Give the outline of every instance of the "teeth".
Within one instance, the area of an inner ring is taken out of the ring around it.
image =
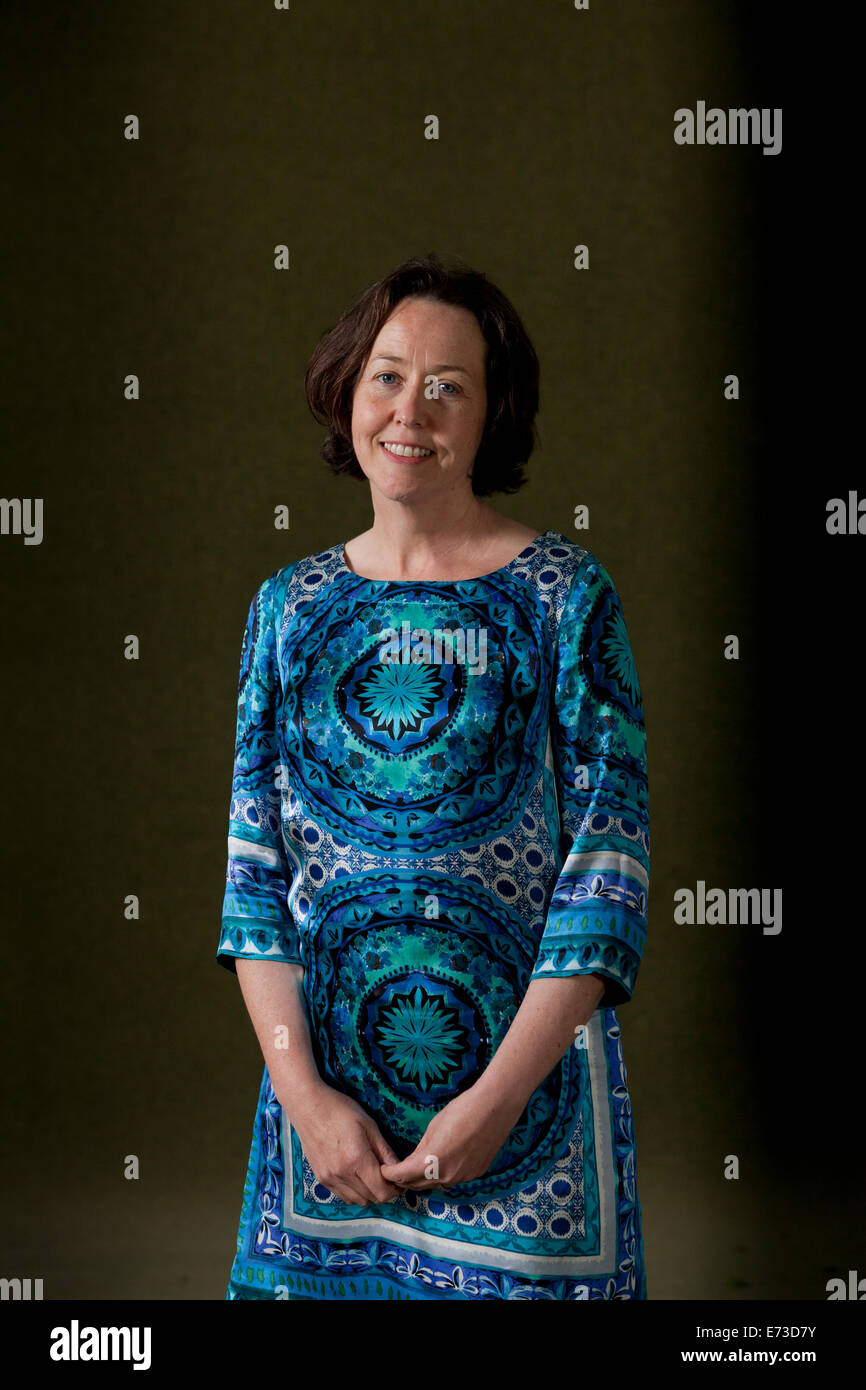
[[[406,446],[394,443],[383,441],[383,445],[389,452],[401,457],[425,457],[432,454],[432,450],[415,447]]]

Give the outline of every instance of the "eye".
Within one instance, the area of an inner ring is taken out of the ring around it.
[[[454,383],[441,380],[438,381],[438,388],[439,394],[444,394],[447,396],[456,395],[461,393],[461,388]],[[374,375],[374,381],[380,381],[386,377],[396,379],[397,375],[395,372],[387,371],[380,371]],[[382,383],[387,386],[390,382]]]

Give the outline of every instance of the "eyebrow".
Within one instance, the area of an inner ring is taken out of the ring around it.
[[[469,376],[472,374],[466,369],[458,364],[440,364],[429,369],[431,373],[436,374],[443,371],[459,372]],[[405,360],[397,356],[385,354],[377,354],[371,361],[384,360],[392,361],[399,364],[404,364]]]

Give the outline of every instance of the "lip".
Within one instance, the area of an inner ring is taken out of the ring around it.
[[[431,450],[431,452],[423,458],[419,458],[400,456],[392,453],[385,448],[386,441],[379,441],[379,445],[390,459],[401,463],[416,464],[426,461],[427,458],[434,456],[435,452]],[[409,447],[428,448],[428,446],[400,441],[387,441],[393,443],[400,443],[405,447]]]

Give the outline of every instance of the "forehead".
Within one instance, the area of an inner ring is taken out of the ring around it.
[[[487,346],[475,315],[466,308],[433,300],[407,299],[400,303],[382,326],[372,346],[370,358],[387,358],[398,364],[420,355],[426,360],[435,355],[442,357],[433,370],[471,370],[483,362]]]

